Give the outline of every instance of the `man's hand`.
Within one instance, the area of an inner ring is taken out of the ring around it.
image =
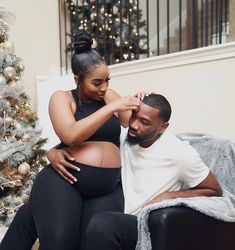
[[[70,168],[76,170],[76,171],[80,171],[80,169],[72,164],[66,160],[66,158],[72,161],[74,161],[74,159],[71,155],[70,153],[63,149],[59,149],[53,148],[52,149],[48,151],[47,156],[48,160],[50,161],[51,165],[54,169],[59,175],[70,183],[72,184],[75,182],[77,182],[77,179],[65,168]]]

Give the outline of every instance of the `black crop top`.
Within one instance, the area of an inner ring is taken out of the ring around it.
[[[119,147],[120,145],[120,138],[119,140],[121,129],[119,120],[114,114],[110,119],[105,122],[93,135],[89,137],[86,141],[105,141],[110,142],[114,144]],[[79,102],[79,98],[78,96],[77,89],[72,89],[71,92],[76,103],[76,110],[74,116],[76,120],[76,121],[84,118],[90,115],[106,105],[105,101],[103,100],[89,103],[83,102]],[[62,148],[67,147],[66,143],[61,142],[58,148]]]

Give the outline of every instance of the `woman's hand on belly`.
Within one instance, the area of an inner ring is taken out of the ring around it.
[[[119,149],[113,144],[108,142],[96,142],[98,141],[90,142],[92,141],[84,143],[78,147],[68,147],[64,149],[59,149],[53,148],[47,153],[47,157],[55,171],[63,178],[67,181],[72,184],[78,180],[66,169],[68,168],[73,169],[77,171],[81,170],[66,159],[71,161],[75,161],[95,167],[112,168],[117,168],[121,167],[121,162]]]
[[[49,150],[47,154],[47,157],[51,164],[51,165],[56,172],[63,178],[67,181],[72,184],[75,182],[77,182],[77,179],[66,169],[68,168],[75,169],[73,170],[80,171],[80,169],[76,166],[75,166],[66,160],[66,158],[70,160],[70,161],[74,161],[75,160],[71,153],[63,149],[58,149],[54,148],[50,150]]]

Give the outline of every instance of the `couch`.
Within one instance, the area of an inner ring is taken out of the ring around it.
[[[170,207],[168,208],[164,208],[150,212],[149,218],[149,224],[150,232],[152,228],[159,233],[155,235],[151,235],[152,241],[152,249],[155,250],[235,250],[235,222],[224,222],[205,215],[197,211],[187,207]]]
[[[147,219],[142,220],[139,217],[139,229],[144,220],[148,227],[147,232],[150,232],[152,248],[152,250],[235,250],[235,185],[235,143],[228,140],[213,138],[212,136],[201,134],[189,133],[191,134],[181,134],[177,136],[183,140],[188,140],[193,147],[197,150],[204,162],[208,165],[210,169],[217,178],[223,190],[227,190],[231,195],[233,197],[232,202],[233,203],[229,210],[233,216],[230,222],[219,220],[212,216],[208,216],[187,206],[172,206],[155,209],[154,207],[150,209]],[[137,240],[144,243],[138,249],[151,249],[144,242],[150,241],[142,236]],[[156,232],[155,235],[151,235],[151,231]],[[142,226],[143,230],[146,230],[146,226]],[[225,208],[222,212],[226,213],[225,210],[228,212]]]

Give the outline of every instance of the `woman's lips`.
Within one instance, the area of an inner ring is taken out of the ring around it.
[[[98,95],[98,98],[103,99],[104,99],[105,95]]]

